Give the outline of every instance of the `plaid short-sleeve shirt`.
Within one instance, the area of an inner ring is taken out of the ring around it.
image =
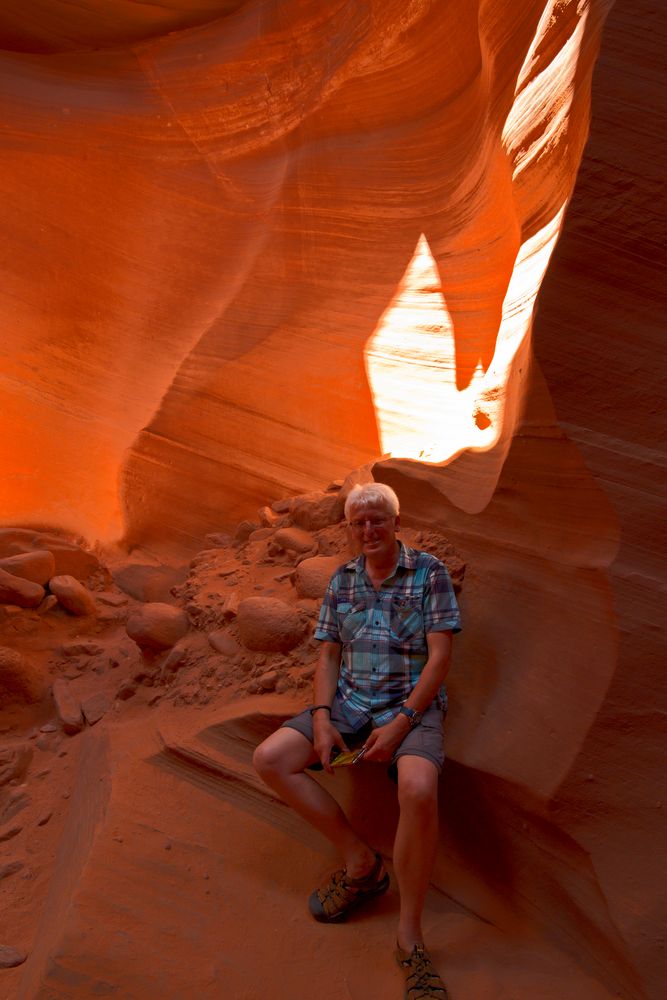
[[[460,615],[449,573],[441,561],[429,554],[399,544],[400,550],[396,571],[376,592],[365,570],[365,557],[361,555],[340,567],[333,575],[324,599],[315,633],[315,639],[342,644],[341,665],[336,694],[339,707],[352,729],[356,730],[369,721],[381,726],[394,718],[416,684],[428,657],[427,634],[436,631],[461,631]],[[440,698],[447,698],[443,687]]]

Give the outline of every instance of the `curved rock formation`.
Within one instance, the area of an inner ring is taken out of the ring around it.
[[[418,246],[427,246],[440,296],[436,400],[457,399],[469,387],[460,430],[449,442],[411,441],[409,454],[444,461],[466,448],[476,448],[478,472],[458,486],[457,503],[479,510],[489,498],[509,445],[524,390],[520,363],[510,379],[512,360],[524,355],[534,301],[570,195],[588,125],[590,78],[608,0],[564,4],[546,0],[452,5],[424,0],[322,5],[309,3],[124,5],[126,15],[108,26],[94,4],[34,3],[34,19],[6,8],[0,27],[6,50],[1,59],[3,115],[11,141],[0,171],[8,261],[0,308],[6,317],[3,409],[23,434],[4,442],[3,461],[11,485],[4,498],[4,519],[52,523],[106,540],[122,533],[119,485],[128,540],[171,540],[188,549],[214,525],[236,522],[263,501],[319,484],[387,451],[385,390],[367,382],[364,356],[382,355],[386,316]],[[398,326],[400,370],[413,372],[419,317]]]
[[[590,83],[610,0],[316,0],[119,3],[111,21],[95,0],[6,2],[0,12],[3,258],[0,407],[12,432],[2,435],[2,523],[35,526],[12,532],[7,557],[45,547],[56,556],[57,573],[86,578],[93,570],[59,563],[71,552],[41,543],[37,528],[57,528],[174,554],[200,549],[205,534],[254,518],[260,504],[323,487],[355,467],[372,463],[375,476],[393,483],[413,531],[442,530],[468,566],[463,595],[466,629],[455,646],[442,841],[429,915],[460,995],[511,1000],[585,995],[593,1000],[659,998],[666,976],[659,950],[665,879],[655,845],[663,842],[664,435],[657,419],[664,379],[654,301],[658,287],[661,176],[651,89],[665,33],[651,4],[610,12],[589,151],[573,189],[589,124]],[[235,916],[228,953],[260,934],[267,950],[255,971],[258,992],[272,990],[291,935],[295,885],[262,881],[266,913],[248,915],[247,886],[280,858],[311,877],[315,865],[304,830],[247,775],[248,743],[287,710],[284,665],[259,652],[242,690],[267,704],[259,726],[255,706],[239,719],[228,685],[250,660],[235,637],[226,632],[240,605],[235,580],[250,586],[248,569],[219,563],[203,552],[200,573],[183,586],[192,629],[163,660],[147,665],[116,637],[109,653],[67,653],[80,647],[79,630],[120,629],[124,598],[101,590],[94,616],[53,620],[69,641],[54,668],[75,685],[81,704],[101,693],[92,689],[123,673],[113,713],[125,706],[136,727],[84,710],[88,724],[71,758],[56,753],[63,735],[48,721],[32,734],[40,753],[48,754],[55,788],[74,788],[72,803],[54,802],[56,832],[49,813],[20,789],[9,789],[0,844],[13,851],[36,828],[61,843],[50,883],[41,871],[41,908],[19,913],[16,942],[31,953],[23,968],[2,973],[29,998],[45,990],[158,990],[176,1000],[194,983],[201,997],[214,997],[222,976],[242,996],[245,968],[220,961],[218,943],[205,936],[220,905],[203,889],[210,867]],[[137,691],[184,677],[183,713],[211,703],[213,649],[222,659],[219,696],[232,737],[219,723],[216,703],[206,718],[163,715],[185,732],[157,742],[140,715],[160,694],[136,707]],[[358,928],[349,928],[350,982],[322,947],[313,958],[312,974],[332,976],[331,1000],[395,988],[358,948]],[[281,594],[296,580],[294,527],[274,516],[290,507],[260,515],[261,531],[243,527],[268,567],[284,558],[284,573],[274,576]],[[12,663],[24,644],[41,665],[51,623],[11,605],[0,622]],[[392,805],[378,808],[371,788],[341,792],[386,852]],[[193,920],[192,952],[170,947],[183,931],[168,905],[175,893]],[[178,601],[180,569],[156,570],[153,599]],[[302,501],[301,531],[317,531],[324,495],[313,493]],[[296,693],[305,697],[312,651],[303,640]],[[303,970],[285,969],[285,993],[304,996]],[[281,526],[292,533],[292,547],[265,543]],[[122,872],[117,893],[99,891],[109,872]],[[315,612],[304,591],[299,619]],[[335,555],[334,534],[317,558]],[[374,949],[389,924],[381,912]]]

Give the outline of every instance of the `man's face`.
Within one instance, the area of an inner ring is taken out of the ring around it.
[[[372,561],[381,564],[387,563],[395,559],[397,542],[396,531],[399,525],[399,518],[393,516],[384,504],[380,503],[351,508],[349,515],[348,526],[351,542],[356,552],[361,552]]]

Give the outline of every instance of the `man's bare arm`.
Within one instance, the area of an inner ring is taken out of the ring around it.
[[[336,689],[340,667],[341,655],[341,644],[322,641],[314,678],[314,705],[332,705]],[[325,770],[333,774],[330,764],[331,751],[334,746],[347,750],[346,745],[335,726],[331,722],[330,713],[324,709],[319,709],[313,713],[313,736],[315,750]]]

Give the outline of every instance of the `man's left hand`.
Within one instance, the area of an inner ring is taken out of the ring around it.
[[[393,754],[410,730],[405,718],[402,714],[390,722],[373,730],[365,743],[366,750],[364,756],[364,760],[382,762],[391,760]]]

